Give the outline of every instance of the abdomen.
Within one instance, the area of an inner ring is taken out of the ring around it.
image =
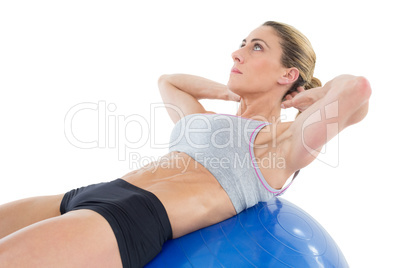
[[[185,153],[177,152],[172,152],[162,157],[159,162],[154,162],[136,171],[134,171],[122,177],[126,181],[155,194],[165,207],[171,223],[174,237],[178,237],[201,228],[214,224],[230,217],[236,214],[235,210],[227,194],[214,177],[208,170]]]

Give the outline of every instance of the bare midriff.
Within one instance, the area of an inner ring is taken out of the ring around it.
[[[236,212],[228,196],[217,180],[214,177],[205,167],[186,154],[181,152],[172,152],[162,157],[158,162],[153,162],[142,168],[129,173],[122,177],[126,181],[143,189],[151,192],[157,196],[164,206],[167,212],[172,227],[173,237],[175,238],[207,226],[217,223],[235,215]]]

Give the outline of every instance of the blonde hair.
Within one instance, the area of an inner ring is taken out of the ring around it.
[[[316,55],[309,40],[299,31],[295,28],[287,24],[273,21],[268,21],[263,24],[263,26],[268,26],[273,27],[281,40],[280,44],[281,44],[282,51],[281,64],[287,68],[296,67],[299,71],[299,76],[297,80],[283,97],[290,93],[297,91],[297,87],[302,86],[307,90],[316,87],[322,86],[321,81],[313,76],[316,60]]]

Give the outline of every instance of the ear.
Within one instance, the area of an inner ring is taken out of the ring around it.
[[[299,72],[297,68],[293,67],[291,68],[286,69],[281,77],[279,77],[278,82],[279,84],[284,85],[291,84],[295,82],[298,78],[299,76]]]

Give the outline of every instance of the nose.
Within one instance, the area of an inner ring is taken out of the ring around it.
[[[233,61],[240,63],[243,63],[244,61],[244,57],[241,52],[241,49],[240,49],[236,50],[236,51],[232,53],[232,57]]]

